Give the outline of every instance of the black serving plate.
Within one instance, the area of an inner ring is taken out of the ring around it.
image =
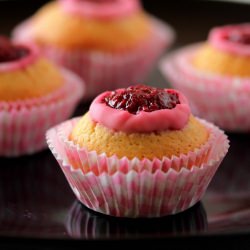
[[[228,249],[250,249],[250,133],[243,134],[228,134],[231,144],[230,150],[211,183],[202,201],[186,211],[182,213],[157,219],[124,219],[111,217],[92,212],[77,201],[56,161],[48,149],[33,155],[10,159],[0,157],[0,249],[11,249],[23,247],[27,249],[72,249],[96,244],[101,247],[110,246],[115,243],[118,247],[133,245],[139,241],[142,248],[187,249],[199,249],[204,246],[215,247],[221,243]],[[145,8],[153,14],[170,23],[177,31],[177,40],[173,48],[179,47],[183,45],[205,39],[209,29],[214,26],[223,24],[249,21],[250,5],[227,3],[196,1],[177,2],[153,1],[144,1]],[[6,1],[0,3],[0,29],[1,33],[9,34],[11,29],[20,21],[33,13],[33,12],[46,1]],[[168,86],[156,67],[145,83],[158,86]],[[83,114],[89,108],[89,101],[79,105],[75,112],[74,116]]]

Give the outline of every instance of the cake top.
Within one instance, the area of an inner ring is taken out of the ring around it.
[[[29,49],[23,46],[18,45],[14,45],[8,38],[4,36],[0,36],[0,63],[4,62],[8,62],[17,60],[22,58],[28,55],[30,51],[29,50]]]
[[[101,19],[120,18],[131,14],[139,10],[140,8],[140,2],[137,0],[60,0],[60,3],[65,10],[66,11],[73,14],[81,16],[94,18]]]
[[[141,7],[138,0],[60,0],[50,2],[40,8],[27,22],[20,26],[20,30],[16,34],[16,38],[25,41],[35,41],[38,45],[47,47],[54,46],[58,48],[69,50],[99,51],[104,52],[127,52],[128,50],[137,48],[141,43],[145,44],[153,31],[153,25],[149,16]]]
[[[152,132],[171,129],[176,129],[174,130],[182,129],[187,124],[190,114],[190,109],[186,98],[178,91],[171,89],[163,89],[142,85],[136,85],[123,89],[118,89],[114,91],[108,91],[101,94],[95,98],[90,107],[90,115],[94,122],[98,122],[107,127],[114,130],[132,133],[133,132]]]
[[[59,68],[41,55],[35,46],[27,43],[23,44],[16,43],[3,36],[0,36],[0,102],[17,102],[23,100],[38,98],[48,95],[57,90],[63,86],[64,80]]]
[[[244,23],[242,24],[228,25],[214,28],[210,31],[208,40],[210,44],[211,44],[215,47],[223,51],[240,55],[246,56],[250,56],[250,23]]]
[[[0,72],[4,72],[14,70],[25,67],[31,63],[33,63],[38,57],[38,51],[33,45],[23,44],[17,44],[12,41],[5,36],[0,36]]]
[[[135,85],[137,86],[132,86],[120,91],[113,91],[108,95],[104,97],[102,101],[112,108],[122,110],[126,110],[132,114],[137,114],[141,111],[150,112],[162,109],[170,109],[174,108],[178,104],[180,104],[178,92],[171,90],[167,90],[151,87],[143,85]]]

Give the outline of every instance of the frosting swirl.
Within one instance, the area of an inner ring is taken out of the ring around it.
[[[250,23],[243,23],[245,24],[230,25],[218,27],[213,28],[210,32],[209,35],[208,39],[209,43],[220,50],[227,52],[244,56],[250,56]]]
[[[114,95],[114,91],[108,91],[101,94],[95,98],[90,106],[89,113],[92,120],[101,124],[115,131],[121,131],[129,133],[145,133],[166,130],[180,130],[187,124],[190,114],[190,108],[187,100],[184,95],[177,91],[172,89],[158,89],[147,86],[148,91],[153,91],[157,90],[153,98],[156,100],[152,105],[147,104],[152,101],[152,94],[141,96],[143,105],[136,103],[131,103],[131,100],[136,96],[142,95],[137,93],[130,92],[130,97],[122,104],[118,103],[110,105],[110,101],[115,102],[113,97]],[[115,91],[116,96],[121,96],[129,92],[131,88],[125,89],[119,89]],[[164,101],[159,99],[159,95],[163,95],[165,93]],[[133,88],[142,89],[146,86],[140,85]],[[145,99],[150,100],[145,104]]]
[[[141,6],[140,7],[140,2],[137,0],[60,0],[60,3],[64,10],[69,13],[80,16],[101,19],[109,19],[120,18],[131,14],[139,10]]]

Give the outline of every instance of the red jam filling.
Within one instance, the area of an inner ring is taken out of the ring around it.
[[[232,34],[228,34],[225,38],[225,39],[231,41],[229,42],[239,43],[245,45],[250,45],[250,33],[234,32],[230,33]]]
[[[9,39],[3,36],[0,36],[0,61],[1,63],[5,62],[9,62],[17,60],[22,58],[28,55],[30,51],[29,50],[29,49],[22,46],[14,45],[13,45]]]
[[[163,109],[171,109],[175,108],[177,104],[180,104],[178,93],[177,93],[172,90],[166,90],[158,88],[148,86],[144,85],[135,85],[137,86],[132,86],[125,89],[121,91],[113,91],[101,101],[107,104],[106,105],[115,109],[123,110],[127,111],[132,114],[137,114],[141,111],[150,112]]]

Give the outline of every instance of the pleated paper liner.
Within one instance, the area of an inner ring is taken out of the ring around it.
[[[122,87],[127,87],[134,83],[145,81],[146,78],[152,69],[159,56],[173,43],[175,36],[173,29],[168,25],[153,17],[151,18],[152,28],[152,33],[150,37],[133,49],[126,52],[118,53],[120,52],[113,53],[94,51],[86,51],[80,50],[68,51],[51,46],[43,46],[42,51],[46,56],[58,64],[70,69],[84,79],[87,85],[86,98],[91,98],[104,91],[115,89]],[[32,21],[28,20],[15,27],[13,34],[14,39],[22,41],[32,40]]]
[[[160,68],[163,74],[174,88],[178,89],[184,93],[189,100],[193,113],[198,116],[214,123],[227,131],[240,132],[250,131],[250,107],[249,103],[250,89],[250,78],[246,78],[223,76],[212,74],[208,74],[195,69],[192,65],[192,56],[201,44],[197,44],[195,45],[187,46],[170,54],[163,59],[160,64]]]
[[[203,157],[204,149],[198,149],[189,154],[171,158],[156,159],[151,161],[146,159],[140,160],[136,158],[130,160],[126,158],[119,159],[115,156],[108,157],[104,154],[99,155],[95,152],[90,152],[64,140],[72,127],[78,119],[72,119],[57,126],[51,129],[47,133],[47,140],[49,147],[60,165],[73,191],[78,199],[87,207],[95,211],[109,215],[121,217],[158,217],[171,214],[175,214],[185,210],[192,206],[200,200],[206,190],[208,185],[228,150],[229,144],[227,138],[223,132],[215,126],[202,120],[201,121],[207,128],[211,135],[206,144],[211,146],[206,159]],[[71,166],[73,153],[73,159],[79,157],[76,162],[81,165]],[[205,161],[198,166],[195,163],[197,159],[202,159]],[[192,167],[188,166],[191,161],[194,163]],[[65,132],[65,137],[61,137],[64,130]],[[207,145],[201,146],[206,149]],[[99,172],[95,171],[99,168]]]
[[[84,92],[84,86],[81,79],[63,68],[62,73],[65,79],[65,85],[60,89],[44,97],[31,99],[22,101],[10,102],[0,102],[0,156],[5,156],[9,157],[18,156],[26,154],[31,154],[41,150],[47,147],[45,136],[46,131],[50,128],[70,117],[75,109],[77,104],[83,96]]]

